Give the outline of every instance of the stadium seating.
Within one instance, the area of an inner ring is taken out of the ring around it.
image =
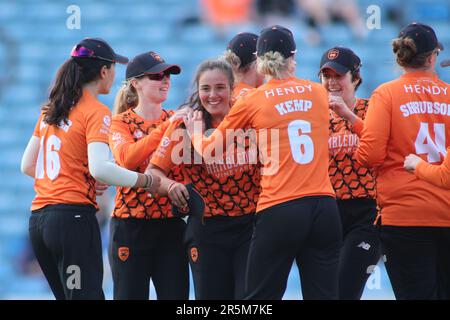
[[[183,25],[181,20],[199,12],[197,0],[133,0],[134,5],[118,0],[82,0],[76,1],[81,10],[81,30],[71,30],[66,27],[67,8],[73,2],[48,0],[37,1],[28,0],[2,1],[0,13],[0,34],[13,41],[18,53],[16,65],[6,65],[5,54],[10,47],[0,48],[1,69],[14,68],[14,80],[1,88],[0,105],[0,227],[0,299],[53,298],[41,276],[27,276],[22,274],[18,265],[21,253],[28,244],[28,208],[34,195],[32,179],[20,174],[20,159],[38,117],[39,107],[45,100],[47,91],[57,68],[68,56],[72,45],[86,36],[101,37],[107,40],[118,53],[130,56],[149,50],[155,50],[169,62],[179,64],[183,70],[182,74],[172,77],[172,87],[166,106],[174,109],[186,99],[196,67],[203,59],[216,57],[222,53],[227,41],[218,37],[212,28],[204,24]],[[354,41],[347,26],[337,25],[323,29],[324,43],[316,47],[306,46],[298,33],[298,72],[301,77],[317,80],[317,70],[322,52],[332,46],[339,44],[353,48],[363,61],[363,83],[358,93],[362,97],[369,97],[372,90],[382,83],[397,77],[397,72],[390,48],[390,40],[397,35],[399,27],[383,17],[381,30],[370,30],[367,41]],[[447,0],[425,1],[404,1],[405,21],[420,20],[434,25],[439,38],[450,48],[450,6]],[[364,299],[393,299],[393,294],[383,266],[381,263],[381,290],[366,290]],[[298,273],[294,267],[285,298],[299,299]],[[124,77],[125,67],[117,66],[117,78],[110,95],[100,99],[111,107],[115,93]],[[368,5],[379,4],[381,8],[392,7],[392,1],[362,0],[360,5],[363,16]],[[111,276],[106,276],[106,297],[111,298]],[[444,79],[450,82],[450,72],[438,69]],[[261,27],[253,25],[253,32]],[[442,55],[450,58],[445,50]]]

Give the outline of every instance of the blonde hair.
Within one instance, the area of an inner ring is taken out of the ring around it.
[[[219,59],[228,62],[231,66],[234,74],[239,73],[240,73],[244,74],[248,72],[252,66],[252,62],[245,65],[246,66],[241,66],[242,63],[241,60],[232,50],[228,49],[228,51],[227,49],[221,58]]]
[[[402,67],[419,68],[423,67],[426,63],[427,58],[432,54],[433,54],[434,50],[425,53],[417,54],[417,48],[415,44],[413,39],[407,37],[405,38],[397,38],[392,41],[392,47],[393,51],[396,56],[396,60],[398,64]]]
[[[129,79],[123,84],[116,95],[113,108],[113,115],[122,113],[123,112],[138,105],[139,100],[137,92],[131,82],[132,79]]]
[[[282,74],[289,70],[290,66],[290,58],[285,58],[281,53],[277,52],[269,51],[262,56],[257,58],[257,72],[263,75],[268,75],[274,78],[278,79],[282,78]]]

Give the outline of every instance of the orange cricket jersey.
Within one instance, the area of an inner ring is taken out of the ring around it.
[[[243,82],[238,82],[240,83],[235,84],[232,94],[232,105],[240,98],[252,90],[256,89],[255,88]]]
[[[375,181],[371,170],[360,165],[355,158],[355,152],[359,143],[359,137],[352,125],[330,109],[330,136],[328,141],[328,145],[330,154],[329,171],[331,182],[336,193],[337,198],[343,200],[359,198],[375,198],[376,194]],[[368,104],[368,100],[364,99],[357,99],[355,107],[353,111],[357,117],[363,120],[366,114]]]
[[[169,117],[173,114],[173,111],[167,111],[163,110],[160,119],[153,121],[149,121],[144,119],[135,113],[132,108],[120,114],[113,116],[110,134],[110,144],[116,163],[131,170],[144,173],[149,163],[151,156],[158,146],[165,131],[170,125]],[[172,218],[171,203],[169,198],[151,194],[143,188],[120,187],[116,187],[115,207],[112,216],[118,218],[140,218],[149,219]],[[175,168],[170,173],[170,178],[179,181],[184,181],[180,171]]]
[[[260,190],[260,168],[256,161],[251,165],[248,160],[245,164],[239,164],[237,158],[246,159],[250,157],[256,158],[256,155],[250,155],[251,150],[247,146],[238,153],[233,145],[232,155],[236,160],[234,165],[225,159],[207,163],[199,155],[195,153],[185,129],[180,128],[179,123],[173,123],[166,131],[160,145],[151,160],[151,164],[167,172],[177,166],[181,169],[185,178],[185,183],[191,183],[205,201],[205,207],[204,218],[220,215],[225,216],[240,216],[246,214],[251,214],[255,212]]]
[[[417,154],[431,164],[440,164],[446,154],[446,149],[450,144],[450,85],[440,80],[436,74],[424,72],[405,73],[399,78],[390,82],[383,84],[374,91],[369,103],[359,148],[356,154],[356,159],[365,166],[377,168],[377,202],[381,209],[382,224],[397,226],[450,226],[450,191],[429,184],[403,169],[404,157],[411,153]]]
[[[219,138],[227,134],[226,130],[251,127],[256,131],[260,158],[262,162],[261,193],[257,207],[257,212],[277,204],[302,197],[320,195],[335,196],[328,174],[328,143],[329,117],[327,92],[320,84],[292,77],[285,79],[274,79],[248,93],[235,104],[220,125],[208,139],[196,134],[191,137],[196,148],[203,138],[202,148],[217,146],[222,143]]]
[[[430,183],[436,186],[443,188],[450,189],[450,146],[447,150],[447,154],[445,158],[443,163],[439,166],[430,164],[426,162],[419,162],[414,172],[417,177]]]
[[[43,113],[39,118],[33,134],[40,139],[40,148],[36,165],[35,182],[36,196],[32,202],[31,210],[36,210],[50,204],[90,204],[98,208],[96,202],[95,179],[91,176],[88,166],[88,156],[87,145],[92,142],[99,142],[108,143],[108,137],[111,121],[111,111],[88,92],[84,90],[81,99],[70,112],[67,125],[63,123],[58,126],[49,125],[43,122]]]

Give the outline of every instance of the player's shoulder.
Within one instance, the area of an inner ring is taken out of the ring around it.
[[[356,98],[356,104],[357,108],[359,106],[367,106],[369,102],[369,99],[365,98],[358,98],[360,97]]]
[[[375,92],[380,92],[378,93],[386,92],[398,89],[399,88],[403,88],[403,84],[405,84],[405,79],[401,77],[400,78],[394,79],[383,83],[378,86],[374,91]]]
[[[163,107],[162,112],[161,120],[164,121],[168,120],[175,112],[175,110],[173,109],[164,108]]]
[[[112,120],[116,122],[125,122],[128,120],[126,119],[131,119],[133,118],[135,113],[133,112],[132,112],[131,108],[128,109],[120,113],[115,114],[112,116]]]
[[[359,115],[361,113],[365,114],[367,112],[369,101],[369,99],[363,98],[357,98],[354,110],[355,114]]]

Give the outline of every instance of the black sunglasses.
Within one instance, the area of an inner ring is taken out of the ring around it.
[[[152,74],[145,74],[140,77],[146,77],[151,80],[156,81],[161,81],[166,77],[170,78],[170,73],[164,72],[160,72],[162,73]]]

